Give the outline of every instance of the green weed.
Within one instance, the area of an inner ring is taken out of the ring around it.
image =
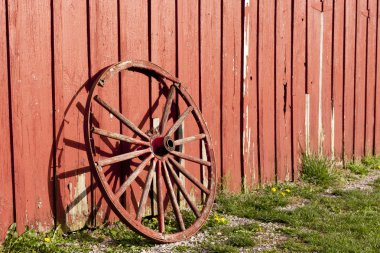
[[[352,172],[353,173],[359,175],[367,175],[369,171],[369,168],[368,170],[367,166],[360,162],[356,161],[351,161],[346,164],[346,168]]]
[[[361,162],[370,169],[380,169],[380,155],[376,156],[366,156],[361,159]]]
[[[239,249],[230,245],[224,244],[225,243],[213,242],[205,242],[207,243],[203,243],[202,248],[203,251],[201,252],[216,253],[238,253],[239,251]]]
[[[302,179],[306,182],[317,185],[324,186],[324,187],[332,185],[336,180],[336,176],[331,173],[331,169],[333,164],[331,160],[317,155],[312,155],[304,154],[302,157]]]
[[[39,233],[26,227],[26,231],[21,235],[18,234],[16,230],[16,224],[12,224],[7,233],[3,247],[2,251],[5,252],[37,252],[45,253],[52,252],[57,252],[62,253],[79,251],[82,252],[87,252],[91,249],[83,245],[73,245],[69,248],[63,247],[64,241],[61,235],[62,235],[60,227],[47,233]]]

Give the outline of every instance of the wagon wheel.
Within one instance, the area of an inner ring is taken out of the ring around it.
[[[211,210],[215,195],[216,188],[215,184],[216,172],[214,156],[209,133],[204,120],[200,111],[186,90],[177,79],[156,65],[145,61],[123,61],[106,68],[93,83],[88,96],[85,117],[85,139],[88,159],[95,172],[96,179],[108,204],[117,215],[121,221],[128,225],[132,230],[157,242],[164,243],[173,242],[187,239],[198,231],[206,221]],[[132,71],[147,75],[166,85],[165,96],[167,101],[161,107],[162,116],[159,125],[151,128],[145,132],[128,119],[128,115],[124,115],[102,98],[100,90],[106,89],[108,81],[123,70]],[[122,133],[109,131],[93,123],[91,110],[95,105],[109,113],[134,133],[133,137]],[[118,153],[106,158],[98,156],[96,152],[96,140],[101,137],[136,147],[136,148],[125,153]],[[125,179],[120,178],[120,186],[116,189],[107,180],[105,170],[112,170],[112,165],[121,164],[133,161],[138,164]],[[143,182],[141,196],[134,211],[128,209],[121,199],[124,193],[136,183],[138,176]],[[178,130],[183,123],[191,118],[197,123],[198,133],[188,136],[178,137]],[[197,156],[186,154],[182,148],[198,141],[202,149],[202,155]],[[146,219],[147,209],[151,209],[148,199],[152,197],[152,191],[156,190],[155,198],[157,205],[156,213],[151,212]],[[184,110],[176,116],[170,113],[172,106],[182,100],[186,106]],[[186,164],[198,166],[204,170],[203,176],[191,170],[187,168]],[[199,193],[195,200],[189,190],[189,185]],[[151,217],[156,222],[156,226],[149,221]],[[140,177],[143,170],[147,176]],[[203,201],[199,201],[199,195],[203,196]],[[188,219],[189,212],[192,218]],[[170,116],[172,123],[168,122]]]

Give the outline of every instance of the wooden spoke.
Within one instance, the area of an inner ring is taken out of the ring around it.
[[[191,106],[189,106],[182,114],[175,123],[172,127],[171,127],[166,135],[169,136],[173,134],[178,128],[182,123],[188,115],[188,114],[192,112],[194,108]]]
[[[152,153],[151,155],[144,160],[133,172],[127,179],[120,187],[115,194],[116,197],[119,198],[125,192],[128,187],[137,177],[146,166],[147,164],[154,156]]]
[[[151,152],[151,150],[150,148],[146,148],[146,149],[135,151],[124,154],[119,155],[102,160],[98,161],[97,164],[103,167],[104,166],[109,165],[120,162],[135,158],[146,153]]]
[[[162,134],[165,129],[167,121],[169,116],[172,103],[174,91],[175,91],[175,87],[173,84],[170,88],[169,94],[165,105],[162,118],[160,124],[160,133]]]
[[[172,164],[184,175],[200,189],[205,193],[208,194],[210,194],[210,191],[196,178],[189,172],[180,164],[173,158],[169,156],[169,158]]]
[[[113,139],[122,141],[130,143],[139,145],[150,146],[150,143],[145,141],[140,140],[130,137],[117,133],[112,132],[98,128],[94,127],[92,129],[92,133],[94,133],[103,136],[108,137]]]
[[[207,166],[211,166],[211,163],[207,161],[203,160],[199,158],[194,157],[180,152],[174,151],[170,151],[170,153],[176,156],[184,159],[187,160],[200,164]]]
[[[190,197],[185,188],[181,182],[181,181],[170,164],[171,163],[167,162],[167,168],[169,168],[169,171],[174,180],[179,188],[184,197],[188,203],[190,207],[198,218],[201,216],[201,215],[195,204],[192,202]]]
[[[154,168],[155,170],[157,160],[155,159],[154,159],[146,179],[146,182],[141,199],[139,205],[138,211],[136,215],[136,220],[141,221],[142,217],[143,213],[144,215],[145,206],[149,192],[153,178],[154,174]]]
[[[206,137],[206,135],[204,134],[198,134],[193,136],[192,136],[181,139],[176,140],[174,141],[174,145],[180,145],[190,142],[198,140],[200,140]]]
[[[114,109],[103,100],[97,95],[94,98],[95,102],[96,101],[103,107],[117,118],[124,124],[133,131],[140,136],[146,139],[147,140],[149,140],[149,136],[147,135],[143,132],[135,125],[121,114],[121,113]]]
[[[174,191],[165,163],[163,163],[163,172],[164,178],[172,205],[177,221],[179,224],[181,230],[184,231],[185,229],[184,221],[183,220],[179,207]]]
[[[162,234],[165,230],[164,213],[164,205],[162,191],[163,191],[162,182],[162,166],[161,162],[159,162],[156,172],[157,197],[158,207],[158,214],[159,230]]]

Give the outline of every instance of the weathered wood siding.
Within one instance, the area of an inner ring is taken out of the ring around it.
[[[106,203],[92,176],[86,155],[83,134],[83,114],[90,79],[103,67],[124,59],[140,59],[153,61],[181,79],[203,113],[211,133],[216,157],[218,181],[227,189],[236,192],[264,184],[280,181],[297,180],[300,170],[300,157],[303,152],[319,153],[340,160],[380,153],[380,103],[376,101],[380,98],[379,1],[371,0],[346,1],[342,0],[218,0],[196,1],[174,0],[150,1],[141,0],[109,1],[77,0],[60,1],[34,1],[0,0],[0,7],[0,140],[0,238],[3,238],[10,223],[17,222],[19,232],[27,226],[44,231],[59,223],[69,230],[117,219]],[[161,116],[150,113],[150,108],[165,103],[156,86],[149,87],[149,78],[133,73],[123,73],[109,85],[114,96],[105,98],[142,128],[148,128],[150,121]],[[96,118],[111,130],[132,134],[129,130],[119,125],[109,114],[95,110]],[[131,173],[126,162],[108,176],[116,188],[119,183],[118,179]],[[127,190],[125,202],[135,205],[140,189],[136,188]],[[101,147],[104,152],[126,151],[128,147],[119,146],[115,141]],[[200,155],[203,147],[193,146],[185,151],[190,154]],[[191,133],[197,125],[191,123],[181,126],[182,132]],[[197,166],[187,167],[200,178],[202,170]]]

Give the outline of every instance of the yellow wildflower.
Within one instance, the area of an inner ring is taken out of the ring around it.
[[[284,196],[287,194],[285,192],[281,192],[281,195]]]
[[[380,165],[379,164],[377,168],[380,169]]]
[[[291,191],[291,190],[287,188],[285,191],[288,193],[292,192]]]
[[[220,219],[221,223],[225,224],[226,223],[226,219],[223,217]]]
[[[51,240],[49,237],[45,237],[44,240],[44,241],[48,243],[52,241]]]
[[[272,192],[276,192],[278,190],[274,187],[272,188],[271,189]]]

